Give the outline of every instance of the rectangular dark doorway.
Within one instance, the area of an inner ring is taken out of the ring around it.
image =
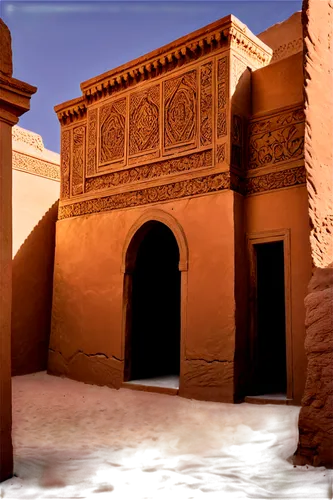
[[[256,279],[255,331],[253,341],[253,376],[252,395],[258,395],[287,394],[286,331],[285,290],[284,261],[284,241],[275,241],[273,242],[254,244]]]

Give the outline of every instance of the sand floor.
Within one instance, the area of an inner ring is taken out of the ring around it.
[[[262,406],[244,403],[239,405],[190,400],[174,396],[123,389],[118,390],[90,385],[63,378],[54,377],[43,372],[13,378],[13,438],[15,469],[19,477],[0,491],[0,499],[23,498],[83,498],[80,493],[87,488],[96,493],[109,493],[112,485],[93,481],[99,470],[107,469],[130,470],[120,463],[125,458],[153,449],[157,450],[164,459],[180,457],[177,466],[144,466],[147,472],[154,469],[188,475],[200,481],[187,487],[199,489],[204,493],[223,491],[249,498],[332,498],[327,471],[320,469],[315,471],[308,467],[293,467],[291,459],[297,443],[297,424],[298,408],[286,406]],[[242,458],[226,452],[231,446],[249,444],[255,431],[276,434],[276,439],[267,450],[267,455],[263,462],[251,467]],[[49,491],[59,491],[54,494]]]

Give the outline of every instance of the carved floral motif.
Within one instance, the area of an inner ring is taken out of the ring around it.
[[[217,174],[186,180],[165,185],[143,189],[131,192],[122,193],[92,200],[88,200],[60,207],[59,210],[59,219],[107,211],[159,202],[167,201],[171,199],[178,199],[189,196],[194,196],[222,190],[230,188],[230,176],[229,171]]]
[[[129,134],[129,154],[134,155],[141,152],[153,149],[158,148],[159,144],[159,139],[160,89],[160,85],[155,85],[146,90],[132,94],[130,98],[130,106],[129,125],[130,129]]]
[[[68,199],[70,196],[70,150],[71,130],[63,130],[61,134],[61,178],[60,199]]]
[[[126,107],[126,98],[122,98],[110,104],[103,106],[100,110],[100,163],[104,163],[118,161],[123,159],[125,152],[125,129]]]
[[[306,180],[306,176],[304,167],[295,167],[297,168],[287,169],[277,172],[271,172],[267,174],[262,175],[253,177],[246,179],[246,194],[252,194],[260,192],[267,191],[300,185],[305,184]]]
[[[168,160],[155,163],[117,172],[112,173],[92,178],[86,180],[86,192],[96,191],[130,183],[149,180],[172,174],[185,172],[211,166],[212,164],[212,151],[210,150],[178,158],[173,158]]]
[[[291,110],[279,114],[250,124],[249,131],[251,135],[249,142],[249,168],[252,169],[276,164],[281,162],[304,158],[304,114],[302,108]]]
[[[218,144],[217,146],[217,150],[216,157],[217,163],[221,163],[225,161],[226,157],[226,143],[222,143],[224,144]]]
[[[193,142],[195,138],[196,124],[197,119],[196,112],[197,85],[196,70],[191,71],[173,79],[168,80],[164,82],[164,102],[165,109],[164,132],[164,147],[170,147],[177,146],[185,143]]]
[[[87,136],[88,143],[87,150],[87,176],[92,175],[96,173],[97,167],[97,120],[98,112],[96,108],[94,109],[88,110],[87,127],[88,125]]]
[[[212,143],[212,122],[213,118],[212,115],[213,110],[212,91],[213,67],[213,64],[214,63],[210,62],[200,67],[200,144],[204,146]]]
[[[227,109],[228,87],[228,74],[227,57],[224,57],[218,60],[218,86],[217,95],[218,99],[217,108],[217,137],[219,138],[223,137],[227,135]]]
[[[71,179],[72,183],[72,195],[83,194],[84,172],[85,143],[85,126],[79,126],[73,129],[73,152],[72,175]]]

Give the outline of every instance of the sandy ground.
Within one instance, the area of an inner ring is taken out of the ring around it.
[[[289,459],[296,448],[298,435],[297,426],[299,407],[243,404],[237,405],[193,401],[174,396],[141,392],[128,389],[115,390],[104,387],[98,387],[51,376],[41,373],[13,378],[13,436],[15,456],[15,476],[0,485],[0,498],[17,498],[26,500],[34,498],[72,498],[181,500],[207,498],[211,499],[272,498],[305,499],[332,498],[332,472],[324,468],[294,467]]]

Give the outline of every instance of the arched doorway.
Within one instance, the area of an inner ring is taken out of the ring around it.
[[[155,220],[151,220],[144,223],[134,235],[127,251],[126,261],[131,263],[130,273],[127,273],[127,304],[125,338],[125,368],[124,381],[159,379],[179,375],[180,366],[181,276],[179,269],[179,249],[176,238],[170,228],[161,222]]]

